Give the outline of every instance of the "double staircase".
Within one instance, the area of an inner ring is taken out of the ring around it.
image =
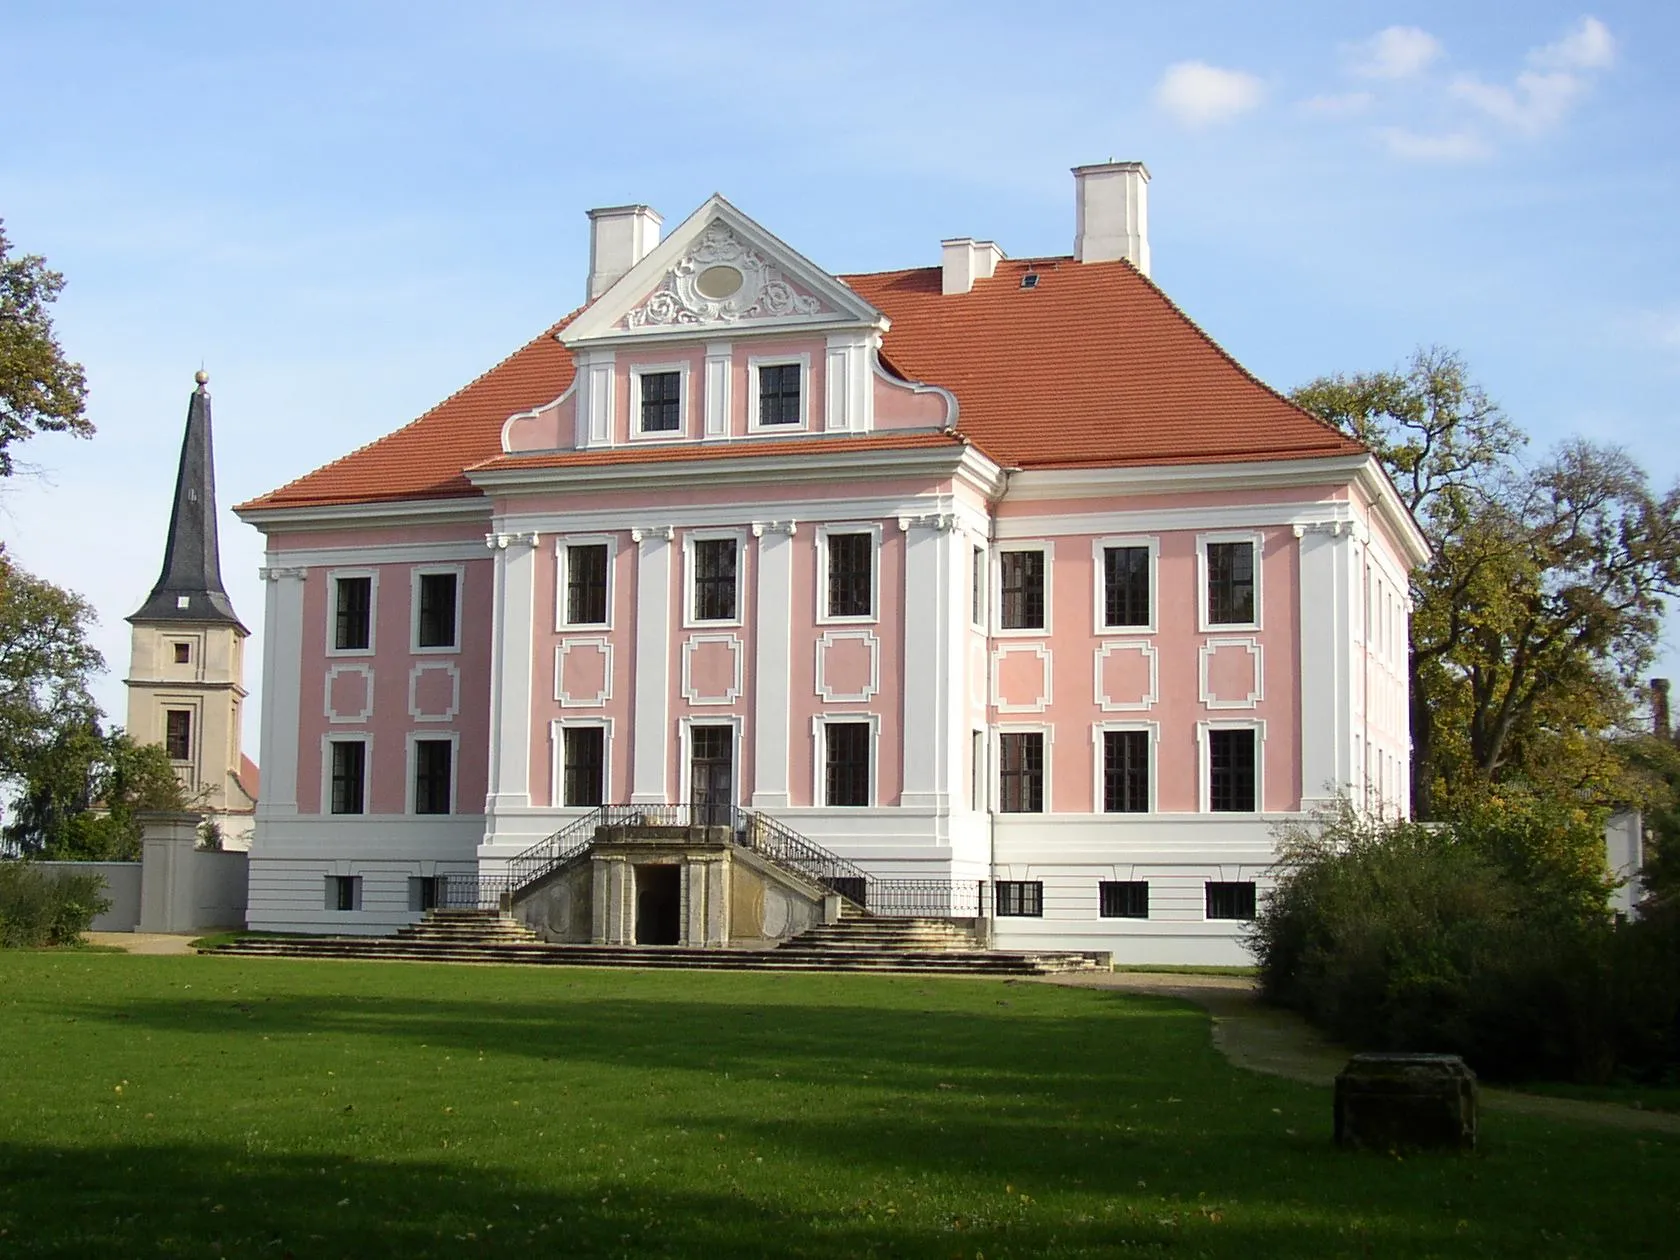
[[[1032,954],[981,949],[968,931],[947,920],[923,918],[879,918],[848,910],[837,923],[814,928],[770,949],[552,944],[544,941],[523,924],[494,910],[431,910],[425,919],[389,937],[251,937],[206,951],[226,956],[767,971],[1032,976],[1096,969],[1096,960],[1083,954]]]

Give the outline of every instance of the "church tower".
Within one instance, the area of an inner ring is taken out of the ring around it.
[[[244,645],[249,633],[232,609],[220,575],[208,375],[200,371],[189,405],[161,574],[142,608],[128,618],[132,628],[127,731],[137,742],[163,744],[194,808],[218,825],[228,848],[249,848],[257,794],[257,768],[241,751]]]

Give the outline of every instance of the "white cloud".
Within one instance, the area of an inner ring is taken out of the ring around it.
[[[1605,24],[1595,17],[1585,16],[1574,30],[1555,43],[1531,50],[1527,58],[1531,65],[1544,69],[1565,69],[1595,70],[1608,68],[1615,60],[1616,41]]]
[[[1443,54],[1444,48],[1434,36],[1417,27],[1391,26],[1351,48],[1350,70],[1361,77],[1395,80],[1413,77],[1424,70]]]
[[[1561,71],[1545,73],[1526,71],[1519,74],[1511,87],[1489,84],[1468,76],[1455,80],[1450,89],[1452,95],[1476,108],[1494,120],[1530,135],[1539,134],[1557,125],[1586,91],[1588,84],[1579,76]]]
[[[1258,107],[1264,95],[1264,86],[1258,77],[1245,72],[1218,68],[1199,61],[1179,62],[1168,67],[1155,91],[1155,103],[1187,127],[1200,127],[1228,121]]]
[[[1299,108],[1308,113],[1331,116],[1345,116],[1362,112],[1371,106],[1375,99],[1371,92],[1353,92],[1342,94],[1328,94],[1315,96],[1300,102]]]
[[[1422,134],[1400,127],[1386,127],[1377,133],[1392,155],[1409,160],[1432,162],[1466,162],[1479,160],[1489,155],[1489,148],[1481,137],[1470,131],[1464,130],[1435,134]]]

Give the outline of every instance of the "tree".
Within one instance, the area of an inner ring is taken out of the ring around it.
[[[62,731],[49,747],[36,756],[4,833],[9,845],[25,854],[60,860],[132,860],[140,856],[142,834],[137,812],[149,810],[182,811],[191,806],[161,745],[140,745],[120,730],[107,735],[91,722]]]
[[[1413,613],[1409,665],[1412,711],[1414,814],[1433,817],[1440,794],[1477,794],[1495,782],[1526,781],[1530,786],[1566,787],[1603,802],[1628,790],[1624,762],[1603,736],[1627,717],[1630,689],[1655,650],[1663,599],[1680,589],[1680,487],[1658,498],[1626,452],[1584,442],[1567,443],[1536,468],[1519,463],[1525,436],[1471,379],[1460,357],[1439,349],[1420,350],[1403,371],[1321,378],[1294,392],[1294,401],[1366,443],[1384,466],[1433,546],[1432,561],[1412,576]]]
[[[15,567],[0,546],[0,779],[18,778],[28,774],[35,758],[65,731],[91,723],[96,709],[88,688],[90,676],[103,666],[103,659],[86,637],[95,613],[84,599]]]
[[[66,359],[54,333],[48,307],[56,301],[66,282],[61,274],[48,269],[44,259],[36,255],[11,256],[8,238],[0,221],[0,478],[14,473],[12,446],[40,432],[59,431],[82,437],[92,436],[93,426],[84,416],[86,389],[82,366]]]

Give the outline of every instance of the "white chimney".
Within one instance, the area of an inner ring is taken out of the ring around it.
[[[1003,251],[992,241],[976,241],[970,237],[942,241],[942,292],[946,295],[968,293],[976,280],[991,278],[999,261],[1005,257]]]
[[[626,205],[593,209],[587,212],[590,222],[590,270],[588,282],[588,299],[593,300],[619,280],[659,243],[662,217],[647,205]]]
[[[1147,186],[1151,176],[1142,162],[1128,161],[1083,166],[1072,169],[1076,182],[1076,233],[1073,257],[1080,262],[1110,261],[1125,258],[1147,277],[1150,273],[1147,214]]]

